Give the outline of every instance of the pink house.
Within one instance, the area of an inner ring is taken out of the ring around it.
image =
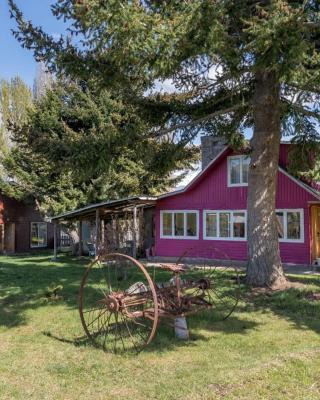
[[[203,157],[203,169],[184,189],[160,196],[157,201],[155,219],[156,226],[155,249],[155,255],[163,257],[178,257],[186,250],[189,257],[196,257],[199,251],[205,253],[212,246],[222,255],[216,258],[244,261],[247,257],[247,209],[248,158],[245,154],[234,154],[229,147],[223,145],[214,138],[204,137],[202,141]],[[320,191],[315,189],[316,185],[307,184],[289,174],[286,170],[289,144],[281,144],[280,153],[276,203],[279,231],[279,240],[282,262],[308,265],[320,258]]]

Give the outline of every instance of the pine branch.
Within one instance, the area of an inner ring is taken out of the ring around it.
[[[307,85],[301,85],[303,86],[296,85],[290,82],[291,83],[286,85],[290,88],[296,89],[294,90],[300,91],[311,92],[316,94],[320,94],[320,87],[316,83],[314,84],[318,86],[313,86],[309,84]]]
[[[152,136],[154,137],[158,137],[169,133],[177,130],[189,127],[195,126],[201,123],[206,122],[218,116],[227,114],[247,105],[247,103],[238,103],[238,104],[228,108],[214,112],[198,119],[175,125],[175,126],[155,132]]]
[[[297,104],[288,102],[286,99],[282,99],[282,101],[286,103],[289,107],[290,108],[297,112],[305,115],[306,116],[314,118],[320,121],[320,113],[316,111],[309,110]]]
[[[305,22],[303,25],[308,28],[313,29],[320,29],[320,22],[313,22],[309,21],[311,22]]]

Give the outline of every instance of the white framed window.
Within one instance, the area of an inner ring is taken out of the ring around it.
[[[199,211],[195,210],[160,210],[160,238],[185,239],[199,239]]]
[[[47,247],[47,223],[43,222],[31,222],[30,248],[31,247],[32,248]]]
[[[206,240],[229,240],[242,241],[246,240],[247,236],[247,212],[244,210],[231,211],[229,210],[204,210],[203,215],[203,238]]]
[[[239,186],[248,186],[248,174],[250,161],[250,157],[246,155],[239,155],[237,156],[232,156],[228,157],[227,161],[228,165],[228,186],[234,187]]]
[[[304,213],[303,209],[278,209],[276,211],[278,227],[279,242],[283,242],[304,243]]]

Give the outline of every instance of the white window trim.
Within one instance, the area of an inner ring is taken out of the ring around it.
[[[230,162],[232,159],[236,159],[240,158],[241,159],[240,164],[240,179],[242,182],[243,174],[242,176],[243,163],[243,159],[249,156],[245,155],[237,155],[235,156],[231,156],[227,157],[227,161],[228,187],[244,187],[248,186],[248,183],[231,183],[231,173]]]
[[[242,241],[242,242],[247,240],[247,211],[245,210],[203,210],[203,239],[206,240],[229,241]],[[244,213],[245,219],[245,237],[243,238],[238,237],[234,237],[233,225],[234,219],[234,213]],[[207,236],[206,233],[206,214],[209,213],[216,213],[217,217],[217,237]],[[230,213],[230,237],[219,237],[220,233],[219,214],[221,214],[222,213]]]
[[[163,239],[175,239],[194,240],[199,240],[199,210],[161,210],[160,213],[160,238]],[[184,215],[184,232],[186,232],[187,228],[187,221],[186,214],[191,213],[197,214],[196,215],[196,223],[197,235],[195,236],[189,236],[185,235],[181,236],[169,235],[163,235],[163,215],[164,213],[168,213],[172,214],[172,231],[174,234],[174,213],[183,213]]]
[[[276,209],[276,212],[283,212],[284,218],[284,233],[285,237],[283,238],[279,238],[279,242],[282,243],[304,243],[305,241],[304,228],[304,209]],[[301,238],[299,239],[288,239],[287,236],[287,213],[290,212],[299,212],[300,214],[300,226]]]
[[[48,245],[48,226],[47,222],[39,221],[41,222],[37,221],[37,222],[34,221],[30,223],[30,248],[46,248]],[[32,244],[32,224],[45,224],[46,226],[46,239],[45,243],[40,245],[36,245]]]

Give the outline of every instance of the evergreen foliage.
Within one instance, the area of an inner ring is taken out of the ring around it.
[[[22,125],[26,122],[29,110],[33,107],[32,97],[30,88],[24,83],[20,77],[16,76],[9,81],[3,80],[0,81],[0,154],[6,153],[10,145],[11,139],[10,125],[13,121],[18,126]]]
[[[289,133],[296,144],[291,159],[300,161],[291,164],[294,172],[303,176],[318,175],[315,169],[319,164],[320,80],[320,4],[318,0],[135,0],[57,0],[52,7],[53,15],[69,24],[69,37],[55,40],[40,28],[25,20],[22,13],[13,0],[9,0],[12,16],[17,22],[16,36],[23,46],[33,50],[36,58],[44,60],[49,68],[57,73],[86,80],[97,88],[116,90],[125,103],[134,105],[150,127],[150,138],[171,134],[178,143],[188,143],[200,132],[208,132],[228,138],[231,143],[241,144],[245,129],[252,128],[253,136],[250,142],[251,162],[249,172],[248,199],[248,261],[247,278],[249,283],[260,286],[276,286],[284,282],[279,250],[275,208],[276,184],[280,139]],[[156,83],[170,78],[177,90],[172,93],[155,93]]]
[[[4,162],[5,167],[10,179],[2,183],[2,189],[7,194],[19,199],[30,197],[35,198],[43,211],[51,215],[102,200],[144,194],[153,195],[168,188],[181,178],[181,174],[175,178],[171,177],[173,171],[191,167],[199,155],[197,148],[191,146],[183,147],[165,139],[150,138],[147,134],[148,128],[132,106],[128,106],[110,94],[106,89],[96,94],[85,85],[78,85],[61,81],[37,101],[24,124],[16,124],[12,125],[13,145]]]
[[[0,179],[6,179],[6,172],[3,166],[3,161],[12,145],[12,140],[11,123],[14,122],[18,126],[20,126],[26,122],[29,110],[31,110],[33,106],[30,88],[24,83],[20,77],[16,76],[9,81],[2,79],[0,82]]]
[[[153,114],[155,130],[161,136],[163,129],[180,132],[179,139],[191,141],[200,131],[227,136],[231,142],[238,144],[245,129],[254,126],[252,102],[257,71],[264,69],[275,71],[277,80],[281,86],[280,97],[282,136],[293,135],[301,162],[298,167],[295,163],[295,173],[304,172],[311,166],[302,162],[306,157],[305,150],[311,146],[319,153],[320,63],[320,6],[317,0],[242,0],[214,1],[210,0],[166,1],[151,0],[145,1],[57,0],[52,7],[53,15],[69,24],[69,37],[55,40],[41,29],[24,20],[23,16],[13,0],[9,0],[12,13],[18,25],[15,35],[24,46],[33,50],[36,58],[43,60],[52,71],[91,80],[100,87],[116,87],[124,97],[145,107]],[[154,95],[152,91],[157,80],[162,81],[169,78],[180,93]]]

